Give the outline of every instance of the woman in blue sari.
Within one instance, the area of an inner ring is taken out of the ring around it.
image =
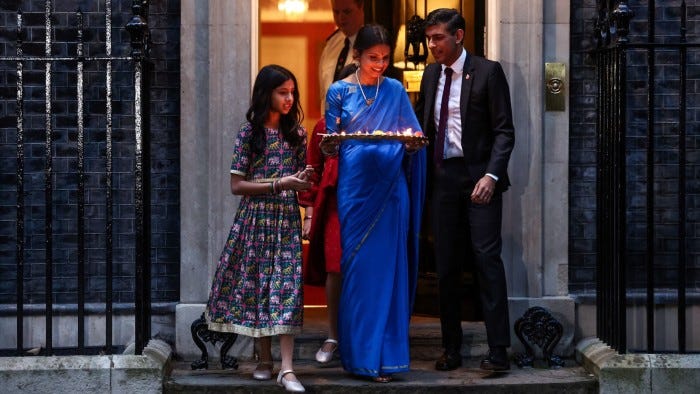
[[[409,325],[417,275],[418,251],[417,247],[425,185],[425,150],[412,144],[406,145],[397,139],[343,139],[338,148],[339,160],[337,195],[342,247],[341,273],[342,283],[339,311],[339,347],[343,367],[353,374],[372,377],[379,382],[391,382],[391,374],[409,370]],[[355,59],[358,64],[354,73],[332,85],[327,92],[326,126],[329,133],[394,132],[422,134],[406,92],[399,81],[382,76],[390,60],[391,41],[386,30],[378,25],[366,25],[358,33],[353,49]]]

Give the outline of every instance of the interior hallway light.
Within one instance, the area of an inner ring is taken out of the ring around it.
[[[298,15],[303,13],[308,10],[308,1],[300,0],[280,0],[278,3],[278,10],[287,14],[294,15]]]

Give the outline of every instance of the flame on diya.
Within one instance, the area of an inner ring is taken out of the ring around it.
[[[427,144],[427,139],[421,131],[414,132],[411,128],[401,131],[386,131],[382,130],[364,131],[358,131],[350,133],[343,131],[338,133],[326,134],[319,134],[325,139],[340,139],[338,140],[355,139],[382,140],[415,141],[424,139]]]
[[[414,132],[411,128],[401,131],[386,131],[382,130],[364,131],[360,131],[349,133],[342,131],[338,133],[326,134],[318,134],[322,136],[321,146],[321,150],[324,154],[332,156],[338,153],[338,148],[341,141],[348,140],[352,140],[373,141],[377,142],[382,141],[393,141],[402,142],[405,146],[407,151],[414,152],[422,148],[428,144],[428,138],[420,131]]]

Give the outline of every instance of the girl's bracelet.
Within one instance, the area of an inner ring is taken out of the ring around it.
[[[278,179],[273,182],[274,194],[279,194],[282,190],[280,186],[281,181]]]

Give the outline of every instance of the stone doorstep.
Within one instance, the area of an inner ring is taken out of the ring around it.
[[[142,355],[125,354],[119,355],[90,356],[0,357],[0,393],[29,393],[33,394],[46,393],[75,393],[79,392],[92,393],[162,393],[163,378],[170,373],[170,356],[172,351],[167,343],[159,340],[150,340]]]
[[[503,393],[596,393],[598,388],[596,378],[572,359],[568,359],[564,368],[548,369],[541,359],[536,360],[536,368],[519,369],[514,363],[510,372],[502,374],[491,374],[478,368],[480,360],[488,351],[484,325],[480,322],[463,322],[464,341],[462,351],[464,366],[454,371],[445,372],[435,371],[434,362],[442,353],[438,318],[413,316],[410,327],[411,345],[411,372],[397,374],[396,381],[385,385],[354,377],[343,370],[337,357],[327,365],[320,365],[314,361],[314,355],[325,338],[325,321],[321,312],[311,312],[305,321],[304,330],[295,339],[294,366],[301,381],[310,392],[358,393],[392,392],[432,392],[438,391],[453,392]],[[209,352],[209,369],[192,371],[190,367],[190,360],[174,363],[172,371],[164,386],[164,393],[277,393],[281,392],[275,381],[259,382],[250,378],[255,365],[251,357],[240,356],[238,370],[221,370],[217,352]],[[273,358],[275,362],[275,372],[279,371],[279,349],[278,340],[273,338]],[[237,341],[252,341],[249,337],[239,337]],[[251,353],[254,346],[244,346]]]
[[[628,393],[632,394],[653,393],[700,393],[700,354],[626,354],[620,355],[597,338],[587,338],[579,342],[576,348],[576,361],[597,377],[600,387],[600,393]]]
[[[597,382],[594,377],[572,361],[568,359],[566,367],[557,369],[537,368],[520,369],[513,365],[510,372],[495,374],[479,370],[479,358],[466,358],[463,366],[453,371],[443,372],[434,370],[434,361],[412,360],[409,372],[396,374],[393,382],[386,384],[376,383],[367,378],[353,376],[343,370],[338,360],[331,361],[328,365],[321,365],[313,361],[296,361],[294,366],[297,376],[309,392],[319,393],[323,392],[342,393],[432,393],[436,392],[513,393],[553,394],[565,393],[597,393]],[[237,370],[221,370],[217,366],[208,370],[190,371],[188,363],[177,363],[172,373],[164,385],[164,392],[169,394],[178,393],[281,393],[281,388],[277,386],[274,378],[279,370],[279,360],[275,364],[273,380],[261,382],[253,380],[251,376],[255,363],[249,362],[242,362]]]

